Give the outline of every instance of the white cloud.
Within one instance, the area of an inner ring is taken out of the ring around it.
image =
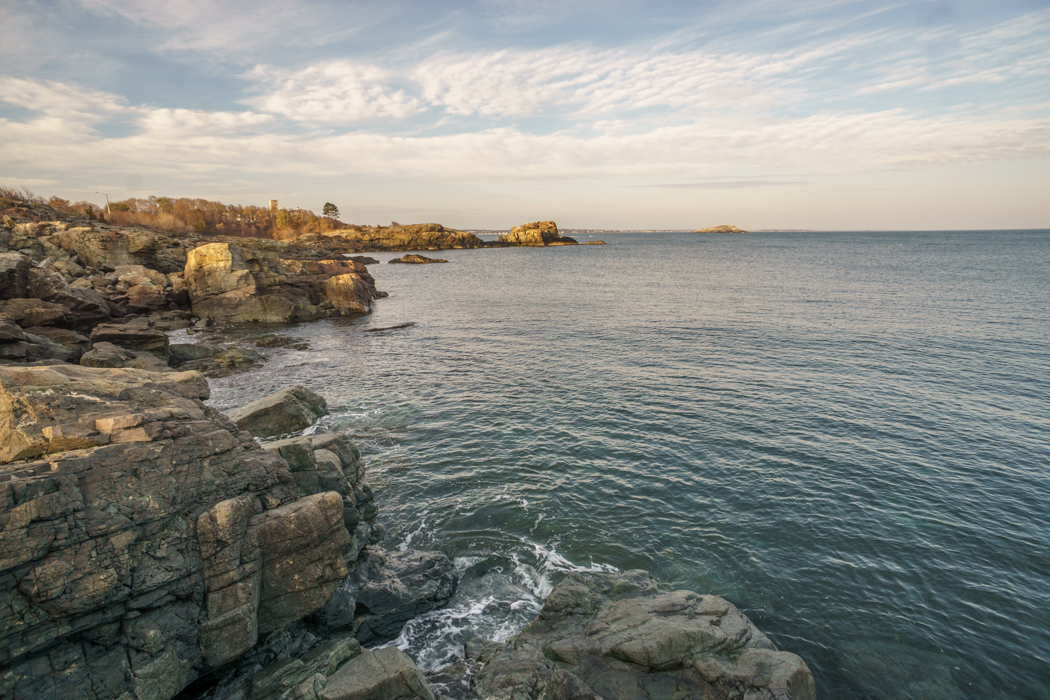
[[[73,85],[51,81],[36,81],[7,77],[0,77],[0,100],[54,118],[69,122],[92,123],[132,111],[125,99],[114,94],[86,89]]]
[[[245,102],[260,109],[299,121],[317,124],[345,124],[382,119],[403,119],[420,110],[420,100],[409,96],[402,90],[393,89],[386,84],[394,76],[391,72],[374,66],[358,64],[347,61],[330,61],[293,72],[258,65],[248,76],[257,80],[271,91],[261,96]]]

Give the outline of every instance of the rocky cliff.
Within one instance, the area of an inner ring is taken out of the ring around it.
[[[205,378],[194,372],[155,372],[56,365],[46,367],[0,368],[0,665],[0,697],[170,699],[193,680],[268,644],[268,638],[312,614],[319,629],[346,639],[377,640],[396,634],[407,617],[446,602],[456,588],[451,565],[442,555],[417,555],[413,569],[377,555],[357,566],[377,511],[356,446],[338,433],[295,438],[259,445],[249,433],[203,403],[210,393]]]

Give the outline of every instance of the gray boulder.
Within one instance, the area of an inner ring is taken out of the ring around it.
[[[271,437],[300,431],[314,424],[319,418],[327,413],[327,404],[324,398],[305,388],[297,385],[282,390],[227,412],[229,416],[241,430],[245,430],[256,437]]]
[[[632,571],[619,574],[571,573],[551,593],[537,619],[493,656],[473,679],[474,691],[484,700],[542,697],[552,700],[634,700],[638,698],[695,698],[699,700],[815,700],[815,682],[805,662],[795,654],[779,651],[740,611],[722,598],[685,591],[661,592],[646,571]]]
[[[366,652],[349,661],[331,676],[317,695],[320,700],[434,700],[434,696],[422,673],[406,655],[394,646]]]

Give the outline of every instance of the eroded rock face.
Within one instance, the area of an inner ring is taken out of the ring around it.
[[[188,252],[184,276],[193,312],[202,318],[221,323],[261,322],[282,323],[311,320],[343,314],[366,313],[379,294],[365,266],[350,260],[286,260],[271,252],[252,252],[228,243],[209,243]]]
[[[344,496],[336,490],[305,493],[278,451],[264,450],[223,415],[204,405],[208,384],[197,372],[154,372],[59,365],[47,367],[0,367],[0,665],[0,697],[170,698],[200,674],[250,649],[260,634],[307,615],[322,607],[347,573],[347,551],[354,539],[344,524]],[[346,461],[334,450],[319,449],[337,474],[359,474],[353,448],[343,444]],[[344,480],[341,492],[353,494],[355,488]]]
[[[528,246],[569,245],[577,243],[573,238],[561,236],[554,221],[540,221],[525,224],[512,228],[509,233],[500,235],[498,240],[502,243],[509,245]]]
[[[572,573],[551,592],[538,618],[490,658],[473,680],[474,691],[484,700],[542,697],[552,700],[627,700],[676,697],[709,700],[814,700],[815,684],[806,663],[795,654],[780,651],[731,604],[721,598],[684,591],[661,593],[645,571],[633,571],[620,574]]]
[[[484,247],[484,242],[473,234],[448,228],[436,223],[406,225],[392,225],[388,227],[342,229],[322,234],[313,234],[298,238],[299,242],[316,244],[337,252],[380,251],[440,250]]]

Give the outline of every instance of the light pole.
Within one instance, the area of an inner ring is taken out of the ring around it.
[[[108,198],[108,194],[106,193],[96,191],[95,193],[98,194],[104,194],[104,195],[106,199],[106,210],[107,216],[111,214],[110,208],[110,204]]]

